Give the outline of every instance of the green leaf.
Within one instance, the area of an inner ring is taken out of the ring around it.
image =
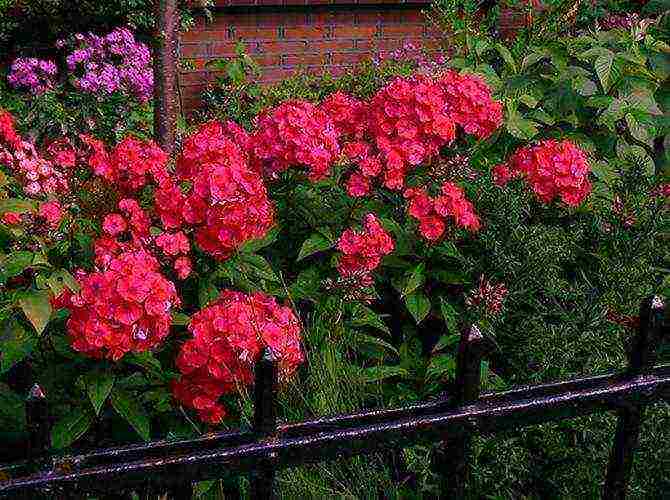
[[[191,319],[190,316],[187,315],[183,313],[174,313],[172,316],[172,325],[175,326],[184,326],[188,325]]]
[[[405,275],[403,286],[401,292],[402,296],[406,296],[412,293],[424,284],[425,280],[425,264],[422,262],[415,266],[412,270],[408,271]]]
[[[415,292],[405,297],[405,303],[410,313],[411,313],[417,324],[424,320],[430,311],[431,305],[429,300],[423,292]]]
[[[434,353],[442,350],[453,345],[457,344],[461,336],[457,334],[451,334],[449,335],[445,335],[441,336],[436,345],[434,346],[433,351]]]
[[[525,57],[522,62],[522,70],[526,69],[549,56],[545,53],[536,52],[532,52]]]
[[[150,437],[150,423],[149,419],[141,405],[137,403],[137,400],[125,392],[119,391],[113,391],[111,397],[111,404],[118,414],[132,426],[135,430],[145,441],[149,441]]]
[[[605,52],[597,57],[594,63],[595,71],[605,92],[608,92],[611,82],[611,76],[614,57],[613,53],[610,51]]]
[[[213,284],[211,281],[205,279],[200,281],[199,284],[198,296],[199,304],[201,308],[206,306],[210,302],[217,299],[219,295],[219,291]]]
[[[649,134],[647,128],[640,124],[636,119],[630,112],[625,115],[625,120],[627,124],[629,131],[633,137],[641,142],[646,144],[650,147],[653,147],[653,141]]]
[[[644,174],[648,177],[652,177],[655,175],[656,167],[654,161],[643,147],[638,145],[630,145],[620,139],[617,143],[617,154],[619,158],[628,163],[636,166],[642,169]]]
[[[80,289],[79,283],[75,279],[67,270],[61,269],[53,272],[46,282],[48,286],[55,296],[59,296],[67,287],[72,292],[78,292]]]
[[[532,96],[528,94],[523,94],[518,97],[518,100],[530,108],[535,108],[539,101]]]
[[[333,243],[320,234],[316,233],[308,238],[303,244],[298,254],[297,262],[305,258],[318,252],[326,250],[332,247]]]
[[[15,212],[19,213],[26,212],[33,212],[36,208],[36,203],[31,200],[12,198],[0,200],[0,213],[9,212]]]
[[[240,254],[239,259],[241,265],[239,269],[242,275],[247,278],[251,275],[255,276],[261,279],[277,282],[280,281],[269,262],[262,256],[255,254]]]
[[[429,379],[442,379],[450,377],[454,375],[456,370],[456,362],[454,356],[450,354],[444,354],[435,356],[431,359],[426,371],[426,377]]]
[[[367,368],[361,370],[362,379],[366,382],[375,382],[394,377],[402,377],[408,375],[408,371],[402,367],[396,366],[378,366]]]
[[[541,109],[535,109],[529,113],[530,117],[539,122],[548,125],[555,125],[555,119],[549,114],[545,111]]]
[[[242,253],[255,253],[260,250],[270,245],[276,241],[280,232],[279,227],[275,226],[268,233],[265,237],[261,239],[257,239],[248,241],[241,246],[239,250]]]
[[[12,391],[9,387],[4,384],[0,383],[0,433],[2,428],[11,429],[23,430],[26,424],[25,407],[25,403],[24,399]]]
[[[354,303],[352,306],[352,317],[351,322],[353,327],[362,326],[370,326],[389,334],[390,330],[373,310],[359,303]]]
[[[390,351],[396,355],[400,355],[394,346],[387,342],[382,339],[369,335],[357,333],[354,338],[354,342],[359,345],[376,347],[381,348],[381,351]]]
[[[23,273],[24,270],[32,265],[34,257],[34,253],[26,251],[20,251],[11,253],[2,259],[0,263],[0,282],[5,283],[8,279]]]
[[[110,373],[100,372],[91,372],[86,378],[86,389],[88,396],[96,415],[99,415],[102,407],[104,403],[107,399],[113,387],[115,379],[114,375]]]
[[[320,276],[318,272],[315,268],[308,268],[299,273],[294,283],[289,288],[289,294],[294,299],[314,299],[319,291],[321,284]]]
[[[440,308],[443,319],[447,327],[448,331],[454,334],[458,334],[458,315],[456,311],[451,304],[442,297],[440,299]]]
[[[38,334],[42,333],[46,327],[50,318],[52,311],[52,307],[50,301],[50,294],[46,291],[37,291],[23,297],[18,301],[23,311],[27,318],[35,328]]]
[[[495,48],[507,65],[509,66],[513,73],[517,73],[517,68],[512,54],[507,47],[500,43],[496,43]]]
[[[58,449],[67,448],[78,439],[83,436],[93,423],[93,414],[86,408],[75,408],[55,424],[52,430],[51,435],[52,446]]]
[[[37,339],[24,330],[18,323],[11,321],[6,325],[6,329],[0,341],[0,376],[8,371],[15,365],[30,355],[37,345]]]
[[[506,123],[506,128],[511,135],[519,139],[526,140],[532,139],[538,132],[535,122],[524,118],[520,115],[512,103],[508,107],[508,115]]]

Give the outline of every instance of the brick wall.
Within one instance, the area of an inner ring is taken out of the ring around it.
[[[367,4],[334,5],[327,0],[220,0],[212,22],[200,21],[195,28],[181,36],[181,57],[191,63],[197,69],[181,72],[180,81],[184,110],[188,112],[198,106],[200,92],[217,76],[203,67],[208,60],[233,56],[236,42],[243,41],[247,51],[263,68],[263,82],[272,82],[282,79],[299,69],[319,73],[326,71],[338,76],[360,60],[400,47],[406,40],[429,47],[436,45],[421,11],[428,6],[428,0],[419,0],[415,3],[401,3],[397,0],[365,0]]]

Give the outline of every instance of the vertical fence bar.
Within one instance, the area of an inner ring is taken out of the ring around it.
[[[266,349],[255,367],[254,403],[254,413],[253,428],[256,435],[260,438],[269,438],[276,432],[277,422],[276,402],[277,394],[278,372],[277,364],[271,350]],[[274,463],[270,462],[259,462],[258,469],[251,474],[250,481],[250,498],[259,500],[272,499],[276,498],[274,489],[275,469]]]
[[[50,440],[50,422],[48,404],[45,392],[40,385],[34,384],[29,392],[25,402],[26,420],[29,436],[27,454],[27,458],[32,467],[36,467],[39,458],[44,455],[49,448]]]
[[[640,406],[633,406],[619,410],[616,432],[607,472],[603,493],[603,499],[623,500],[626,496],[632,468],[634,453],[638,445],[640,430],[644,409]],[[652,296],[642,302],[640,310],[640,319],[638,331],[634,339],[630,357],[628,373],[632,376],[640,374],[654,365],[657,344],[661,339],[665,309],[662,299],[657,296]]]
[[[482,358],[488,349],[489,344],[475,325],[465,327],[461,334],[456,362],[455,392],[453,402],[454,406],[462,406],[475,402],[479,397],[481,389],[481,364]],[[440,478],[440,498],[464,498],[466,486],[469,479],[472,439],[471,435],[467,434],[442,443],[438,447],[435,454],[434,467]]]

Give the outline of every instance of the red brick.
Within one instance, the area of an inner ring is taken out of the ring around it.
[[[379,23],[382,18],[383,12],[377,11],[364,11],[356,13],[356,20],[359,25],[371,25],[369,24],[375,25],[379,24]]]
[[[236,39],[275,39],[278,35],[278,27],[251,27],[242,26],[238,27],[234,27],[233,36]]]
[[[299,53],[307,50],[307,43],[304,41],[274,40],[272,41],[263,41],[259,42],[257,50],[258,53],[278,54],[291,53]]]
[[[382,33],[383,37],[404,37],[412,35],[415,36],[421,36],[424,31],[424,24],[411,24],[407,24],[391,25],[382,25]]]
[[[285,28],[284,37],[286,39],[305,39],[324,38],[328,36],[329,32],[329,28],[321,26],[302,26],[288,27]]]
[[[370,38],[374,37],[377,33],[377,28],[374,26],[363,26],[341,25],[336,25],[333,30],[333,38]]]
[[[212,42],[210,45],[209,55],[212,57],[231,57],[235,55],[235,42],[231,41],[225,41],[223,42]]]
[[[371,57],[370,53],[358,52],[339,52],[337,53],[333,53],[331,59],[330,64],[334,66],[339,65],[352,65],[358,63]]]
[[[209,44],[205,41],[197,43],[185,43],[181,44],[180,51],[180,56],[185,58],[202,57],[207,56],[209,52]]]
[[[282,66],[298,66],[321,65],[325,65],[327,60],[327,54],[287,54],[282,57]]]

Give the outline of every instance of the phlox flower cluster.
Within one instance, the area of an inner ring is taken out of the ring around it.
[[[502,103],[493,99],[490,88],[480,76],[472,74],[461,74],[450,69],[440,76],[438,83],[444,93],[450,118],[467,133],[481,139],[488,138],[503,123],[503,110]]]
[[[94,245],[95,264],[100,268],[106,268],[112,260],[123,252],[138,251],[145,251],[152,244],[152,237],[150,233],[151,220],[146,212],[142,209],[137,201],[133,199],[123,199],[118,203],[119,213],[111,213],[105,216],[102,226],[104,235],[95,240]]]
[[[176,363],[183,377],[172,387],[175,398],[185,406],[197,410],[200,418],[207,423],[219,423],[226,414],[226,410],[219,401],[221,396],[235,392],[237,388],[251,384],[253,380],[253,367],[265,348],[269,348],[280,369],[280,376],[286,380],[303,361],[300,337],[301,330],[299,321],[291,308],[278,304],[274,298],[259,292],[248,294],[232,291],[223,291],[217,300],[192,316],[188,329],[193,336],[182,347]]]
[[[38,151],[33,143],[22,139],[15,129],[13,119],[7,111],[0,110],[0,164],[8,166],[23,186],[25,193],[31,196],[45,196],[50,194],[66,192],[68,188],[68,173],[61,163],[63,158],[57,157],[55,161],[47,150],[47,155],[43,155]]]
[[[616,14],[611,13],[597,21],[602,30],[622,29],[626,30],[637,24],[640,20],[639,14],[632,12],[634,13]]]
[[[455,124],[447,112],[444,96],[436,82],[432,79],[421,75],[417,75],[411,78],[398,77],[383,88],[372,98],[370,109],[370,133],[374,139],[374,144],[380,153],[379,158],[384,166],[383,181],[386,188],[398,190],[403,188],[405,176],[410,167],[415,167],[438,153],[439,148],[453,141],[456,133]]]
[[[478,287],[470,292],[465,299],[465,304],[469,307],[476,307],[483,306],[486,312],[493,315],[497,315],[501,312],[506,296],[507,298],[508,291],[504,283],[494,283],[481,275]]]
[[[171,323],[171,311],[180,303],[174,284],[161,275],[158,262],[154,257],[144,250],[126,250],[113,257],[99,270],[89,273],[79,271],[75,275],[81,290],[75,293],[67,291],[55,300],[55,306],[69,309],[70,316],[67,322],[67,330],[73,350],[94,358],[107,358],[117,361],[129,352],[142,352],[154,348],[167,337]]]
[[[365,196],[371,191],[373,180],[379,177],[385,187],[396,190],[404,188],[406,174],[420,164],[430,161],[436,157],[442,147],[449,144],[456,138],[457,126],[461,127],[464,132],[483,139],[489,136],[502,124],[502,103],[493,100],[490,88],[478,76],[448,71],[435,79],[421,74],[410,77],[398,77],[377,92],[369,102],[362,102],[340,93],[333,95],[322,104],[321,108],[335,116],[334,121],[342,142],[344,156],[358,167],[347,180],[347,191],[352,196]]]
[[[330,116],[313,104],[305,101],[294,100],[283,103],[259,116],[256,123],[256,131],[253,137],[253,154],[262,161],[265,171],[271,176],[275,176],[293,166],[304,166],[309,168],[309,176],[311,180],[319,180],[325,178],[330,174],[332,166],[339,156],[338,134]]]
[[[152,141],[146,141],[128,135],[110,151],[108,152],[102,142],[89,136],[82,135],[81,139],[89,146],[91,151],[88,162],[95,174],[101,176],[123,191],[132,192],[136,191],[152,181],[158,184],[165,182],[169,176],[167,169],[167,155]]]
[[[250,167],[246,156],[229,136],[237,129],[212,122],[202,126],[185,141],[183,152],[178,159],[176,180],[191,186],[183,189],[173,181],[164,182],[155,193],[155,207],[166,229],[177,229],[186,226],[195,227],[195,241],[201,249],[219,259],[225,259],[244,243],[250,240],[263,238],[274,223],[274,209],[270,201],[261,173]]]
[[[337,247],[342,253],[337,266],[340,277],[347,278],[356,276],[364,286],[372,285],[372,278],[371,274],[380,264],[383,257],[391,253],[394,248],[394,242],[390,234],[384,229],[379,220],[373,213],[365,215],[362,231],[348,229],[343,232],[338,241]]]
[[[526,180],[539,200],[544,203],[548,204],[558,197],[569,206],[577,206],[591,193],[591,184],[588,179],[590,168],[585,152],[568,140],[559,141],[551,139],[539,142],[533,146],[520,148],[514,154],[506,164],[496,166],[493,171],[494,181],[501,186],[505,185],[510,179],[520,175]]]
[[[134,96],[142,102],[148,101],[152,96],[154,82],[150,50],[146,45],[136,40],[132,32],[125,28],[118,28],[103,37],[91,33],[74,35],[75,47],[66,57],[66,61],[69,71],[75,74],[74,85],[83,91],[94,94],[110,95],[118,91]],[[59,42],[59,47],[65,46],[65,42]]]
[[[451,182],[445,182],[442,186],[440,195],[432,198],[424,188],[410,188],[405,191],[404,195],[408,202],[408,214],[419,222],[419,231],[424,238],[430,241],[435,241],[441,238],[447,228],[447,224],[450,220],[458,227],[464,228],[472,232],[480,230],[481,224],[472,204],[465,196],[463,189]]]
[[[188,238],[182,231],[172,233],[163,233],[154,239],[155,244],[168,259],[172,260],[173,267],[176,272],[179,279],[185,279],[191,274],[192,268],[191,260],[188,256],[190,251],[190,244]]]
[[[41,94],[52,87],[58,71],[56,65],[53,61],[34,58],[29,58],[19,57],[12,63],[8,77],[8,81],[12,87],[26,89],[36,95]]]

